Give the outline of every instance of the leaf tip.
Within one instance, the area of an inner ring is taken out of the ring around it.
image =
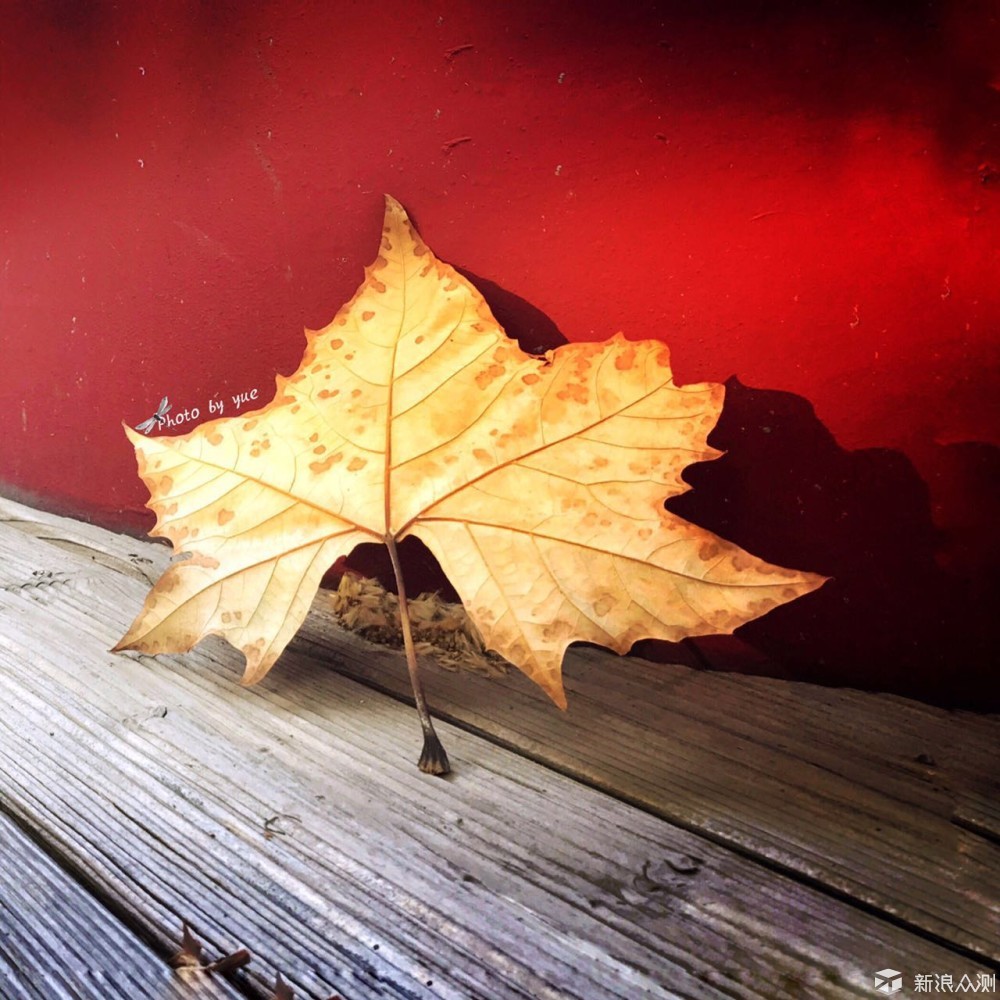
[[[553,675],[548,676],[528,674],[543,690],[559,710],[566,711],[568,707],[568,702],[560,671]]]
[[[135,445],[142,441],[147,440],[146,436],[136,430],[124,421],[121,421],[121,425],[128,439]]]
[[[384,197],[386,212],[387,216],[393,213],[397,213],[405,216],[406,214],[405,210],[401,203],[391,195],[387,193],[384,193]]]
[[[242,648],[247,660],[243,676],[240,681],[241,686],[249,687],[254,685],[264,678],[273,665],[276,657],[259,657],[259,650],[254,646]]]

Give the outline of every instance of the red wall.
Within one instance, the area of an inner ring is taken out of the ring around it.
[[[556,338],[660,337],[670,344],[679,381],[736,379],[715,440],[729,455],[688,475],[700,487],[674,506],[764,556],[837,576],[836,583],[742,631],[745,644],[700,644],[707,659],[833,682],[882,687],[975,705],[985,689],[998,536],[998,329],[1000,325],[1000,33],[993,4],[770,4],[751,16],[745,4],[413,3],[110,4],[26,0],[5,5],[0,56],[0,489],[44,506],[139,532],[152,524],[120,420],[138,424],[168,394],[175,414],[219,400],[256,388],[266,402],[276,372],[291,373],[303,350],[302,325],[322,326],[353,291],[376,246],[384,191],[402,200],[437,253],[481,280],[499,316],[532,347]]]

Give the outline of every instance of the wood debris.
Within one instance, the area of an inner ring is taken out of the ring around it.
[[[418,655],[430,658],[443,668],[452,671],[465,670],[492,678],[504,676],[510,667],[507,661],[484,647],[482,640],[462,605],[445,602],[436,593],[424,593],[408,601],[415,648]],[[403,648],[397,595],[384,589],[378,581],[348,572],[342,576],[337,591],[328,591],[334,616],[342,626],[371,642],[397,649]]]

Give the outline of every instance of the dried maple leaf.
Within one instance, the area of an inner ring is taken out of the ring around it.
[[[294,992],[290,986],[284,981],[279,971],[277,972],[273,1000],[294,1000]]]
[[[277,972],[276,977],[274,992],[272,1000],[295,1000],[295,994],[293,989],[283,979],[280,972]],[[338,994],[332,994],[325,1000],[343,1000]]]
[[[176,969],[200,969],[204,968],[203,955],[203,945],[194,935],[186,921],[182,925],[182,936],[181,949],[170,959],[170,965]]]
[[[640,638],[676,639],[732,629],[822,584],[823,577],[772,566],[664,509],[664,500],[687,489],[680,476],[686,465],[719,455],[706,441],[723,405],[723,385],[674,385],[666,346],[657,341],[629,341],[619,334],[604,343],[572,343],[540,357],[527,354],[501,330],[476,288],[428,249],[398,203],[388,196],[381,247],[359,290],[324,330],[308,332],[304,360],[292,377],[278,376],[275,399],[257,412],[207,422],[184,436],[147,438],[127,427],[158,523],[151,534],[169,537],[178,556],[156,584],[131,628],[116,648],[156,653],[186,651],[208,633],[220,634],[246,654],[245,682],[253,683],[268,671],[303,621],[325,569],[361,542],[385,542],[396,572],[407,657],[425,735],[422,769],[441,774],[449,767],[430,723],[420,686],[395,543],[414,534],[433,551],[488,646],[512,661],[564,708],[561,661],[570,642],[591,641],[624,653]]]
[[[170,966],[182,974],[219,972],[224,974],[241,968],[251,961],[251,955],[247,949],[240,949],[207,964],[203,958],[203,944],[193,933],[185,920],[182,924],[182,939],[180,951],[171,958]]]

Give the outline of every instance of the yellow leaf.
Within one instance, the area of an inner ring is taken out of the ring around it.
[[[325,570],[363,541],[395,542],[416,534],[437,557],[489,649],[499,651],[565,707],[560,664],[568,643],[588,640],[624,653],[643,636],[668,639],[727,631],[821,585],[822,576],[775,567],[664,510],[664,500],[687,489],[680,476],[686,465],[718,456],[706,440],[720,413],[724,389],[716,384],[674,385],[666,346],[657,341],[628,341],[620,334],[601,344],[567,344],[541,358],[527,354],[503,332],[474,286],[429,251],[397,202],[388,197],[380,251],[353,299],[319,332],[308,331],[303,363],[291,377],[278,377],[275,399],[257,412],[210,422],[183,436],[147,438],[127,428],[157,521],[153,534],[169,537],[179,557],[159,580],[119,648],[157,653],[187,650],[208,633],[221,634],[246,654],[248,684],[265,675],[302,622]]]

